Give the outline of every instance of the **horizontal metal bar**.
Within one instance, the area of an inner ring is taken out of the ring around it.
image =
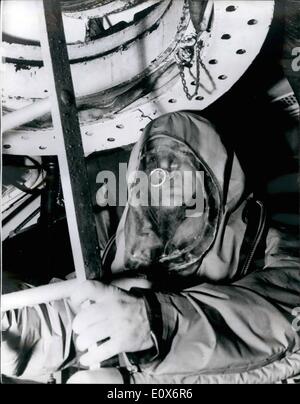
[[[51,112],[51,102],[49,98],[47,98],[42,100],[34,102],[34,103],[19,110],[14,111],[6,114],[2,117],[2,132],[5,133],[5,132],[13,129],[39,118],[47,113]]]
[[[76,279],[73,279],[41,286],[40,286],[27,289],[2,295],[1,298],[1,312],[5,312],[11,310],[19,309],[25,307],[29,307],[40,304],[47,303],[57,300],[69,298],[73,292],[79,287],[80,281]]]

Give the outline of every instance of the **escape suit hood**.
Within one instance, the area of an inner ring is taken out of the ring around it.
[[[234,153],[229,153],[226,149],[215,129],[207,120],[195,114],[187,112],[176,112],[164,115],[149,123],[139,141],[132,150],[127,173],[128,191],[128,202],[119,225],[116,238],[117,252],[112,267],[113,271],[124,269],[147,273],[148,276],[160,279],[164,276],[171,280],[187,279],[199,281],[199,277],[217,280],[234,277],[238,266],[240,245],[246,229],[242,217],[242,212],[234,214],[245,201],[245,178],[241,167]],[[186,206],[162,215],[173,228],[173,232],[166,237],[161,232],[160,219],[156,212],[164,212],[164,209],[156,208],[154,215],[151,207],[130,203],[136,196],[137,187],[141,193],[150,191],[141,187],[141,182],[136,180],[136,172],[142,171],[153,175],[152,165],[149,170],[149,144],[155,140],[155,146],[162,144],[165,150],[169,143],[169,151],[179,159],[183,150],[190,160],[190,166],[201,173],[201,184],[203,203],[203,209],[200,215],[186,215]]]

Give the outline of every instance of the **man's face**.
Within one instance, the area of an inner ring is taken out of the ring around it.
[[[142,167],[149,179],[149,190],[153,196],[154,191],[160,191],[160,196],[159,205],[167,208],[186,205],[190,206],[189,203],[195,195],[198,185],[201,178],[196,175],[198,163],[190,149],[185,145],[167,138],[157,138],[147,143],[144,149],[144,153],[142,157]]]

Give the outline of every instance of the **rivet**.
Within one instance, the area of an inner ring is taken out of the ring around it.
[[[41,150],[45,150],[48,148],[45,146],[39,146],[39,149]]]
[[[222,35],[221,39],[226,40],[227,40],[231,39],[231,35],[229,34],[226,34]]]
[[[200,101],[204,100],[204,97],[202,96],[198,96],[197,95],[196,100]]]
[[[9,144],[5,144],[4,143],[3,148],[8,149],[12,148],[11,147],[11,145]]]
[[[211,59],[209,62],[209,64],[214,65],[218,63],[219,62],[215,59]]]
[[[240,49],[235,52],[240,55],[247,53],[246,52],[246,50],[244,49]]]
[[[228,12],[232,12],[236,11],[237,7],[233,5],[231,5],[227,7],[226,10]]]
[[[118,124],[117,123],[116,128],[121,129],[125,128],[124,127],[124,125],[122,124]]]
[[[174,99],[169,99],[168,102],[171,103],[176,103],[177,101],[177,100],[173,98]]]
[[[113,142],[116,140],[114,139],[116,138],[111,137],[107,138],[107,141],[109,142]]]
[[[255,19],[252,19],[248,21],[248,25],[255,25],[259,22]]]
[[[217,78],[220,80],[226,80],[227,78],[227,76],[225,75],[221,75]]]

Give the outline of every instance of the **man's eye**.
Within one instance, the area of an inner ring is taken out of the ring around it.
[[[189,156],[190,157],[191,156],[189,152],[185,150],[183,150],[182,149],[181,154],[186,157]]]
[[[147,162],[148,164],[153,163],[156,161],[156,157],[154,155],[151,155],[147,156]]]

